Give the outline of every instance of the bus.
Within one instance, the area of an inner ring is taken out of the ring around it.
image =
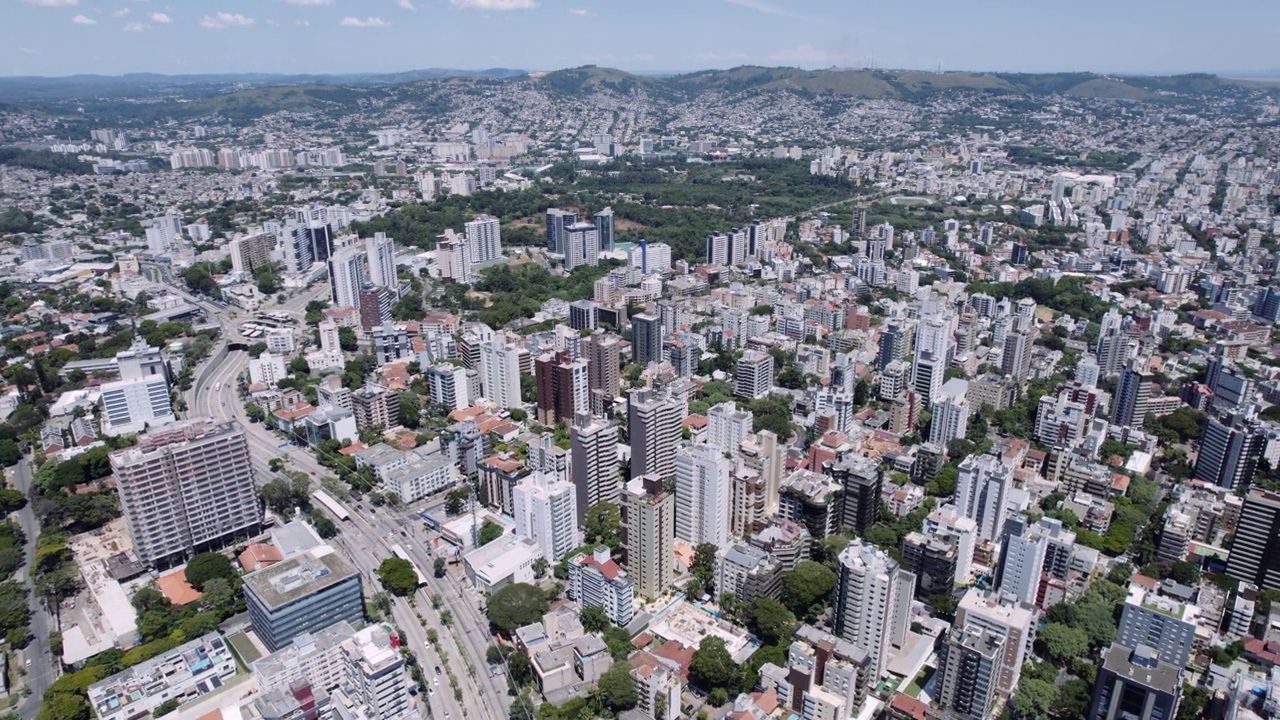
[[[411,558],[401,545],[397,544],[392,544],[390,548],[393,555],[398,558],[409,562],[412,566],[417,577],[419,587],[427,584],[427,577],[418,566],[418,563]]]
[[[313,499],[338,519],[341,521],[346,521],[350,519],[350,514],[347,509],[326,492],[320,490],[313,493]]]

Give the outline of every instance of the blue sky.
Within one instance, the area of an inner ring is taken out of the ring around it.
[[[381,72],[433,67],[551,69],[593,64],[636,70],[689,70],[755,64],[817,68],[835,66],[1041,72],[1064,70],[1129,73],[1276,70],[1275,32],[1280,26],[1280,2],[1269,0],[1219,0],[1210,6],[1194,0],[968,0],[960,3],[935,0],[0,0],[0,75],[250,72]]]

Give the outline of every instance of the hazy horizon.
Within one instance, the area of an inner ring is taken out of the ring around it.
[[[1121,75],[1172,75],[1192,72],[1278,77],[1271,29],[1280,26],[1280,5],[1246,0],[1222,0],[1210,14],[1189,0],[1114,2],[1083,0],[1069,7],[1029,5],[1011,0],[975,0],[962,8],[935,0],[861,8],[840,0],[648,0],[642,4],[592,0],[220,0],[197,8],[154,0],[11,0],[0,35],[0,75],[36,77],[146,73],[190,75],[257,73],[296,75],[385,74],[425,68],[554,70],[592,64],[648,74],[667,74],[750,65],[820,68],[839,67],[988,72],[1090,72]]]

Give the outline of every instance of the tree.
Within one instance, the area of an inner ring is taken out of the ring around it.
[[[319,536],[323,539],[328,539],[337,535],[339,531],[337,526],[330,518],[318,511],[312,510],[307,517]]]
[[[695,556],[690,568],[691,574],[699,581],[705,594],[714,594],[714,584],[716,572],[718,547],[711,543],[700,543],[695,549]]]
[[[224,555],[214,552],[206,552],[195,555],[188,563],[185,570],[185,576],[188,582],[197,590],[202,590],[208,581],[217,578],[229,580],[236,578],[237,574],[230,560]]]
[[[540,579],[545,576],[549,567],[549,563],[545,557],[539,556],[532,564],[532,569],[536,579]]]
[[[171,603],[165,595],[155,587],[149,586],[140,589],[136,592],[131,602],[138,614],[142,614],[150,610],[163,610],[167,613],[171,608]]]
[[[622,524],[620,510],[617,504],[607,501],[601,501],[590,507],[586,514],[584,526],[584,534],[588,543],[608,545],[614,552],[621,547],[620,533]]]
[[[757,636],[767,645],[772,645],[789,636],[794,628],[796,620],[794,614],[782,604],[768,597],[759,597],[753,601],[749,609],[751,624]]]
[[[702,639],[697,650],[693,653],[689,668],[690,681],[707,692],[720,688],[727,691],[736,690],[740,676],[739,668],[729,653],[723,640],[715,636],[707,636]]]
[[[420,425],[421,406],[419,396],[412,392],[404,391],[398,393],[398,422],[406,428],[417,429]]]
[[[41,705],[35,720],[88,720],[91,716],[91,709],[85,697],[78,695],[58,694],[51,697],[46,696]]]
[[[418,588],[418,579],[414,568],[411,562],[399,558],[393,557],[384,559],[379,565],[378,574],[380,580],[386,588],[396,595],[402,597],[411,595]]]
[[[205,584],[201,599],[201,606],[211,612],[222,614],[229,614],[235,601],[235,593],[230,581],[220,577],[216,577],[208,580]]]
[[[504,532],[503,526],[486,517],[478,533],[478,544],[481,546],[485,545],[502,536]]]
[[[616,713],[623,712],[635,708],[639,701],[639,697],[630,674],[630,666],[625,662],[616,662],[598,679],[597,690],[600,698],[608,709]]]
[[[949,464],[941,469],[933,480],[925,484],[926,491],[931,495],[942,497],[948,497],[954,494],[958,477],[958,469],[953,465]]]
[[[540,715],[533,701],[527,693],[521,693],[512,703],[509,709],[508,720],[532,720]]]
[[[1050,709],[1056,700],[1058,689],[1052,682],[1034,678],[1023,678],[1009,704],[1009,708],[1013,717],[1022,720],[1030,720],[1048,717]]]
[[[816,618],[828,601],[835,587],[836,577],[835,573],[824,565],[811,560],[799,562],[794,569],[783,578],[782,603],[798,618],[802,618],[808,621]]]
[[[340,350],[347,352],[355,352],[358,348],[358,340],[354,328],[343,326],[338,328],[339,344]]]
[[[596,605],[590,605],[583,608],[580,619],[584,630],[590,633],[601,633],[609,627],[611,623],[603,607]]]
[[[1063,718],[1081,718],[1085,717],[1092,698],[1092,684],[1081,678],[1071,678],[1058,689],[1057,696],[1051,706],[1051,711],[1055,716]]]
[[[490,623],[498,630],[509,634],[521,627],[539,621],[548,609],[546,596],[540,588],[526,583],[512,583],[501,588],[490,596],[487,608],[487,615]]]
[[[464,484],[450,491],[446,496],[445,508],[447,515],[452,516],[461,514],[465,510],[465,505],[470,498],[470,487]]]
[[[1063,666],[1070,662],[1072,658],[1085,654],[1089,649],[1090,644],[1088,634],[1084,631],[1058,622],[1051,622],[1046,624],[1037,637],[1036,644],[1041,647],[1043,651],[1059,665]]]
[[[444,577],[446,570],[446,562],[444,558],[437,556],[433,562],[433,570],[435,578],[440,578]]]

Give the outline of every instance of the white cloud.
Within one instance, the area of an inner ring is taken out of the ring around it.
[[[309,27],[311,23],[308,20],[302,19],[293,21],[293,24],[298,26]]]
[[[307,7],[315,7],[330,6],[334,4],[334,0],[280,0],[280,1],[291,5]]]
[[[724,0],[728,3],[745,7],[756,10],[762,13],[774,15],[796,17],[796,14],[786,9],[762,0]]]
[[[365,28],[378,28],[389,27],[391,24],[378,17],[371,16],[364,19],[347,16],[342,19],[340,24],[343,26]]]
[[[73,7],[78,6],[80,0],[23,0],[28,4],[41,7],[59,8],[60,7]]]
[[[82,14],[77,14],[72,19],[72,23],[83,25],[96,25],[98,21]]]
[[[142,23],[135,22],[126,24],[122,29],[126,32],[142,32],[147,30],[147,26]]]
[[[117,10],[112,13],[112,17],[117,18],[121,18],[129,15],[131,11],[130,8],[125,7]]]
[[[200,25],[206,28],[215,29],[221,29],[231,27],[241,27],[253,25],[255,21],[253,18],[237,13],[218,12],[216,15],[210,16],[206,15],[200,21]]]
[[[414,6],[412,0],[396,0],[396,4],[401,8],[408,11],[416,11],[417,8]]]
[[[30,55],[38,55],[39,53],[38,51],[28,47],[21,47],[20,50],[22,53]]]
[[[487,10],[503,10],[530,9],[537,7],[538,3],[534,0],[450,0],[455,7],[463,8]]]
[[[567,11],[573,15],[582,17],[583,16],[589,16],[594,14],[591,10],[584,8],[571,8]]]
[[[149,14],[150,21],[160,24],[169,24],[173,22],[172,18],[168,14],[159,12]]]

